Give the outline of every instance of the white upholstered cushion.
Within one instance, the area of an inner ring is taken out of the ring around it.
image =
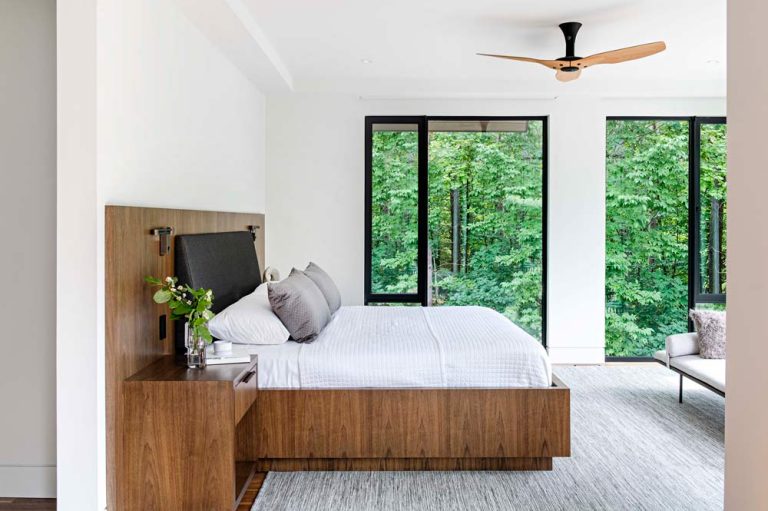
[[[654,353],[653,358],[662,362],[665,364],[668,364],[669,357],[668,356],[666,350],[659,350]]]
[[[697,355],[686,355],[672,358],[671,362],[671,366],[689,375],[702,381],[723,392],[725,392],[726,363],[724,359],[704,359]]]
[[[672,358],[688,355],[699,354],[698,335],[695,333],[685,333],[681,334],[670,335],[666,339],[666,351],[668,356]]]

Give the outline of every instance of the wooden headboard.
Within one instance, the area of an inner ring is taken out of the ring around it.
[[[181,234],[197,234],[248,230],[254,225],[256,236],[255,245],[259,260],[265,268],[264,214],[234,213],[117,206],[107,206],[105,223],[106,325],[106,396],[107,486],[108,509],[119,509],[120,493],[118,468],[121,457],[122,433],[120,428],[122,408],[122,382],[129,377],[164,355],[174,353],[174,327],[165,319],[165,339],[160,338],[162,318],[168,316],[167,306],[152,303],[153,290],[142,281],[145,275],[160,277],[175,275],[174,260],[174,236]],[[171,227],[174,231],[166,243],[153,230]],[[161,256],[161,250],[167,246],[168,250]]]

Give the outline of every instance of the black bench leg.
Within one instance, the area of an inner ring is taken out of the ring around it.
[[[680,374],[679,391],[679,403],[683,403],[683,376],[684,375]]]

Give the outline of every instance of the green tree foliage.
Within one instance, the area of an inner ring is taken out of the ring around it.
[[[418,135],[416,131],[376,131],[373,135],[372,168],[372,292],[377,293],[415,293],[417,289],[418,221]]]
[[[531,121],[526,131],[497,133],[453,132],[432,132],[429,143],[429,245],[433,270],[431,288],[433,305],[484,305],[498,310],[534,335],[540,336],[542,323],[542,121]],[[417,223],[417,137],[415,132],[374,132],[372,187],[372,287],[375,293],[416,292]],[[452,197],[459,205],[456,267],[454,267],[454,241]]]
[[[664,347],[664,339],[668,335],[687,331],[688,281],[688,213],[689,133],[687,121],[609,121],[607,127],[606,248],[606,356],[647,356]],[[725,130],[706,126],[702,136],[709,144],[702,144],[702,197],[713,196],[725,200]],[[707,239],[708,229],[702,233],[702,239]]]
[[[433,305],[484,305],[499,311],[534,335],[541,335],[542,267],[542,122],[529,122],[527,131],[500,133],[432,132],[429,143],[429,244],[432,272],[431,289]],[[688,123],[684,121],[609,121],[607,126],[606,213],[606,354],[610,356],[646,356],[663,347],[666,335],[687,331],[688,261]],[[372,205],[373,209],[372,286],[376,293],[416,293],[417,281],[418,136],[415,131],[395,132],[375,131],[373,145]],[[718,199],[725,217],[725,125],[704,125],[702,129],[702,241],[709,240],[711,198]],[[709,286],[705,273],[713,253],[725,263],[725,243],[719,253],[707,249],[708,244],[702,243],[703,286]]]
[[[533,335],[541,337],[542,311],[542,121],[530,121],[526,131],[497,133],[439,132],[430,134],[429,175],[429,238],[433,272],[432,285],[432,300],[435,305],[483,305],[499,311]],[[458,200],[458,241],[454,243],[452,195]],[[457,264],[454,269],[453,245],[458,245]]]
[[[726,249],[725,245],[727,212],[726,194],[727,150],[727,124],[701,124],[700,143],[701,148],[700,157],[700,184],[701,202],[700,225],[700,243],[699,248],[700,258],[701,292],[706,293],[726,292]],[[710,241],[713,213],[720,217],[718,237],[721,243],[713,245]],[[720,276],[720,286],[717,290],[713,281],[713,266],[719,268]]]

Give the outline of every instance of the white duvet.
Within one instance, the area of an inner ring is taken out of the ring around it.
[[[441,388],[498,387],[545,387],[551,385],[551,367],[547,354],[539,342],[499,313],[485,307],[372,307],[354,306],[340,308],[315,341],[309,344],[299,344],[291,341],[278,346],[249,346],[240,348],[259,355],[258,377],[260,388],[361,388],[426,387]]]

